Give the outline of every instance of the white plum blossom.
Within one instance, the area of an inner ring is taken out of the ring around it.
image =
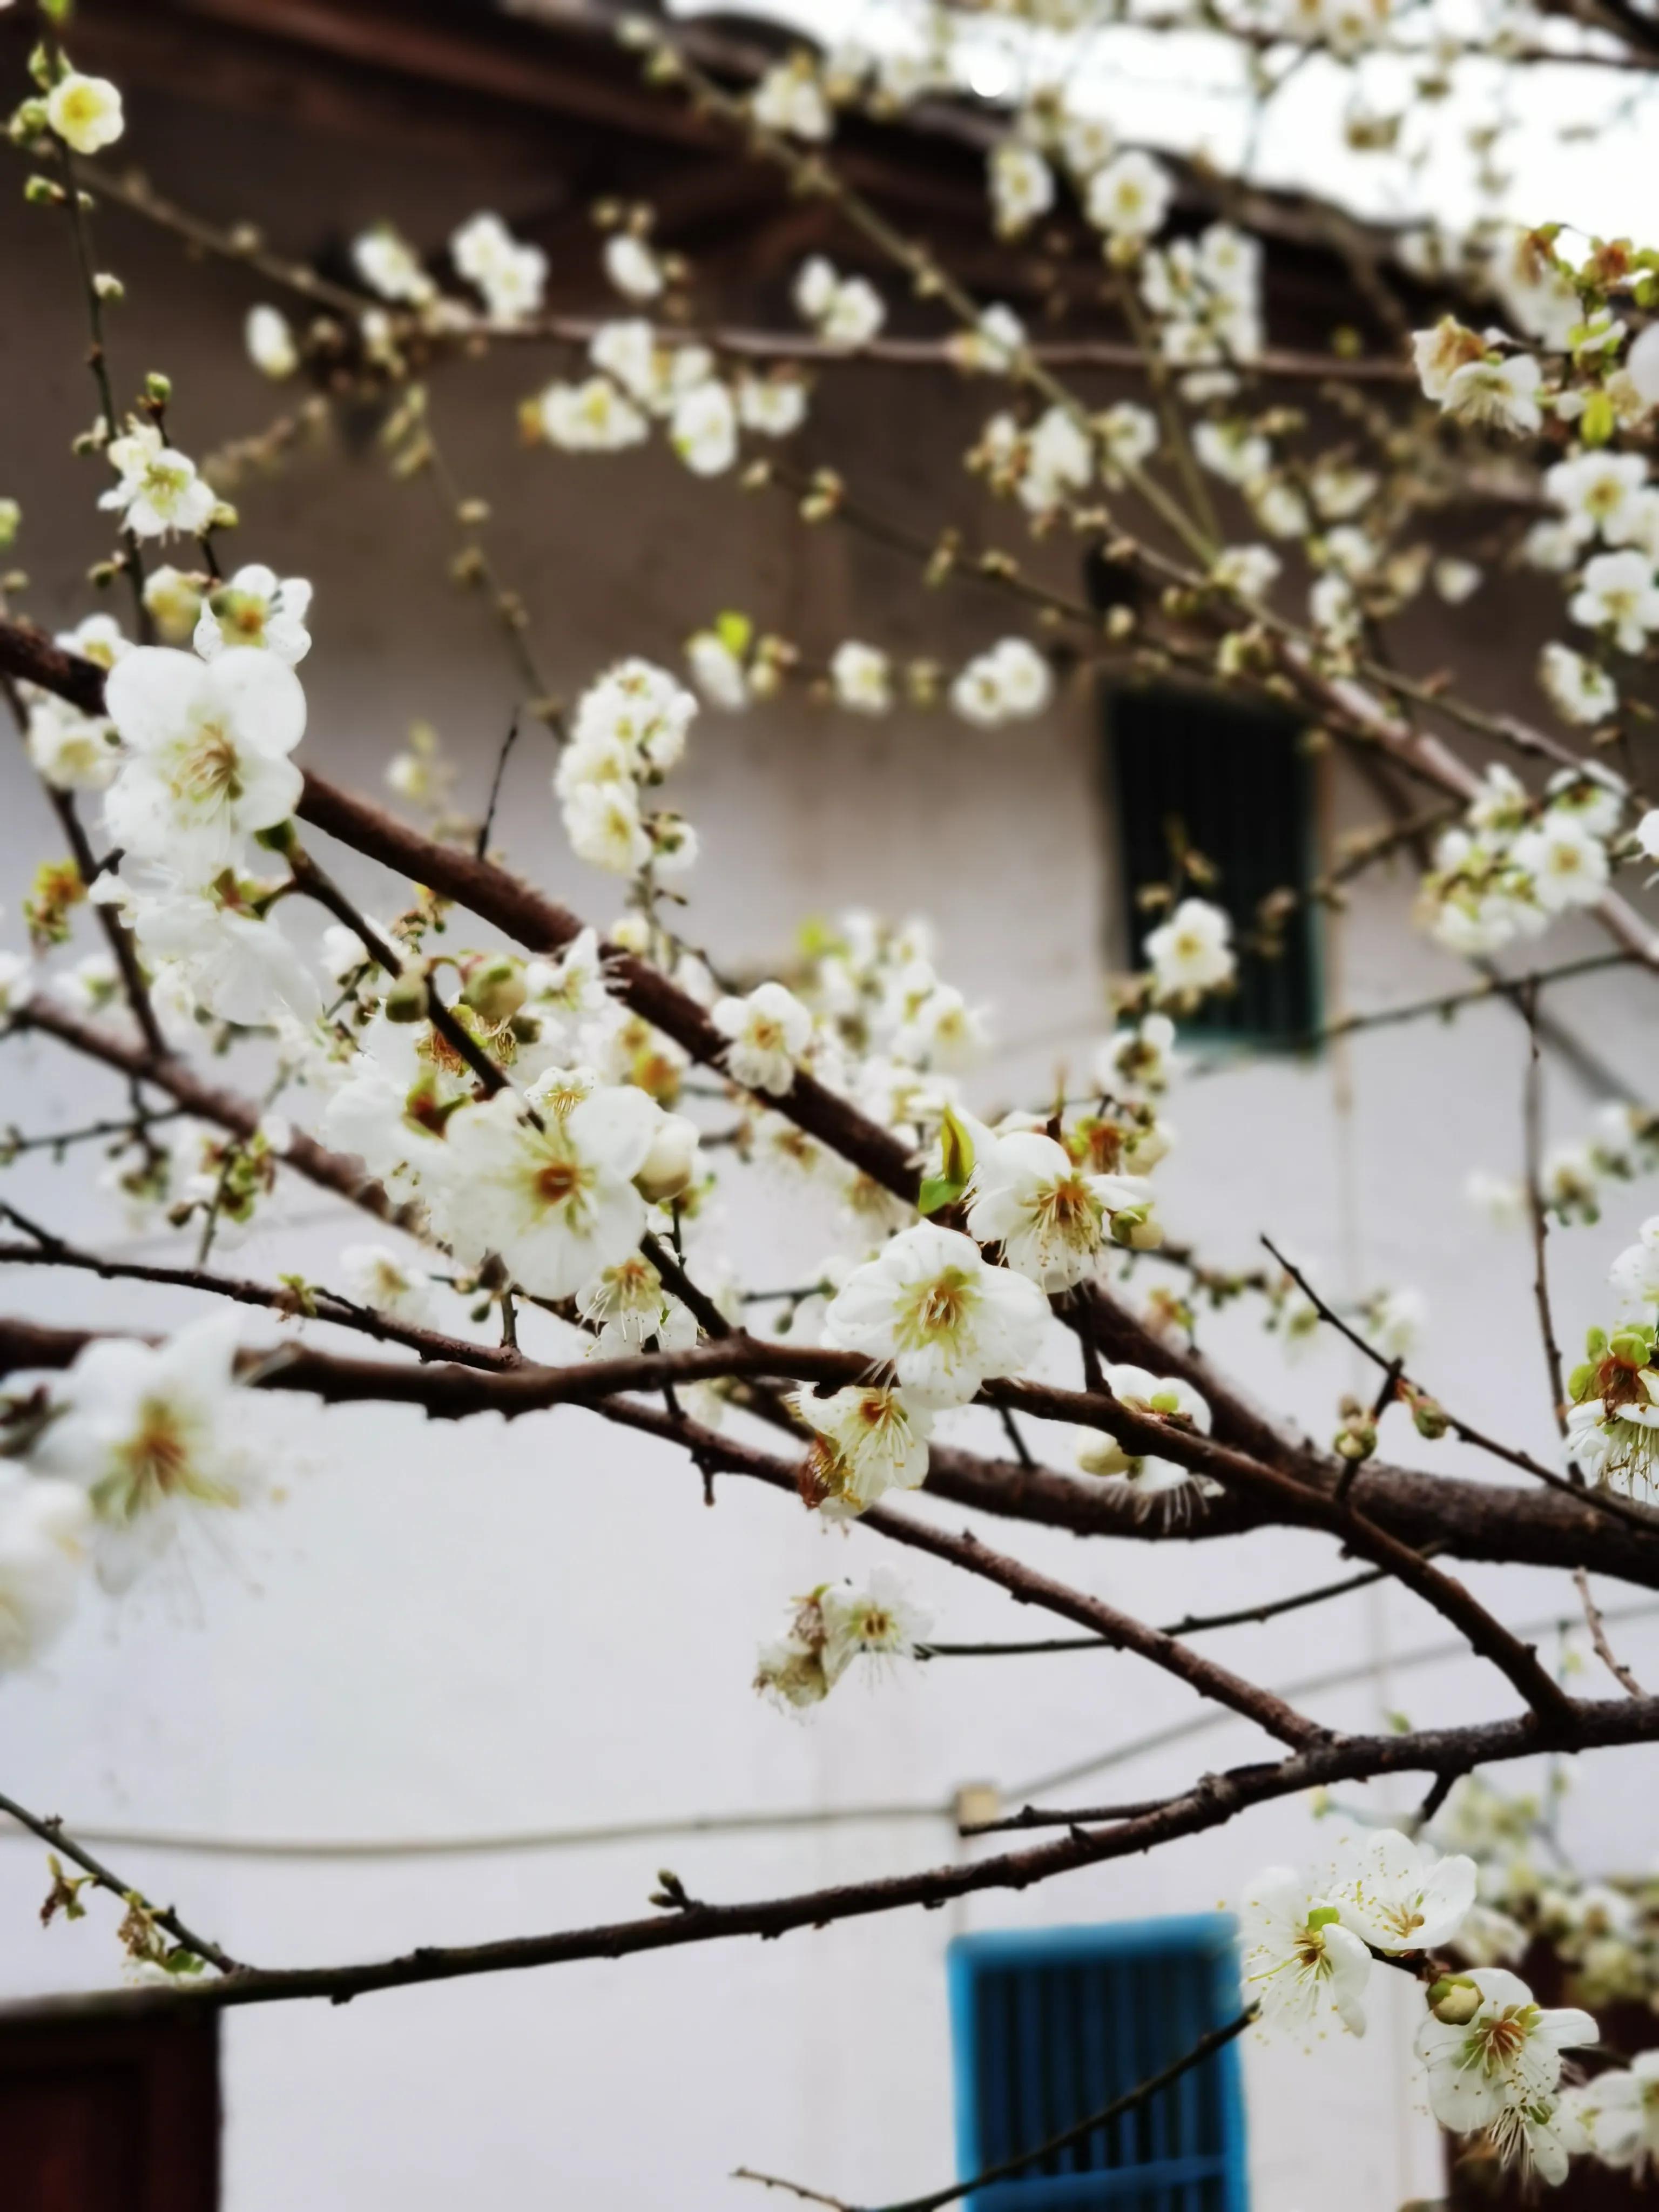
[[[957,1231],[924,1222],[896,1236],[876,1259],[852,1271],[826,1312],[825,1340],[890,1368],[907,1401],[930,1408],[967,1403],[988,1378],[1016,1374],[1035,1357],[1048,1316],[1047,1303],[1035,1284],[1010,1270],[988,1266],[972,1239]]]
[[[1642,653],[1650,632],[1659,628],[1659,591],[1651,559],[1637,550],[1598,554],[1585,564],[1576,594],[1569,600],[1568,614],[1576,623],[1607,633],[1621,651],[1633,654]]]
[[[908,1600],[902,1580],[891,1568],[875,1567],[862,1589],[833,1583],[821,1592],[818,1601],[825,1631],[823,1665],[832,1686],[854,1658],[863,1655],[883,1660],[913,1657],[915,1646],[931,1626],[930,1614]]]
[[[434,1283],[425,1270],[386,1245],[359,1243],[344,1248],[339,1255],[343,1278],[354,1297],[363,1305],[405,1323],[422,1324],[430,1319],[434,1304]]]
[[[562,820],[574,854],[590,865],[622,875],[634,875],[649,861],[655,848],[641,817],[636,790],[631,782],[584,783],[568,792],[562,801]]]
[[[300,365],[300,355],[289,319],[276,307],[262,302],[249,309],[244,325],[245,345],[252,365],[272,380],[282,380],[292,375]]]
[[[106,680],[106,703],[125,749],[119,772],[105,796],[105,817],[111,834],[127,852],[165,863],[184,879],[204,883],[237,862],[245,836],[280,823],[291,814],[300,795],[302,778],[289,757],[303,733],[307,710],[303,691],[291,668],[273,653],[233,651],[210,663],[169,647],[139,647],[120,659]]]
[[[1545,910],[1553,914],[1574,907],[1593,905],[1607,888],[1610,867],[1606,845],[1583,823],[1559,809],[1549,809],[1537,825],[1517,836],[1510,850],[1515,865],[1528,876],[1533,896]]]
[[[1659,1456],[1659,1373],[1651,1364],[1652,1340],[1647,1331],[1640,1329],[1616,1335],[1610,1345],[1592,1338],[1590,1358],[1569,1380],[1574,1402],[1567,1407],[1565,1455],[1591,1480],[1607,1484],[1618,1476],[1630,1491],[1650,1484]]]
[[[118,88],[108,80],[66,70],[52,87],[46,99],[46,115],[51,129],[75,152],[90,156],[121,138],[124,130],[123,101]]]
[[[738,420],[744,428],[764,436],[781,438],[791,434],[805,422],[807,411],[807,387],[799,376],[777,371],[763,377],[744,373],[737,379],[736,393]]]
[[[1192,1506],[1221,1494],[1218,1483],[1160,1455],[1132,1452],[1106,1431],[1079,1428],[1074,1433],[1075,1455],[1079,1468],[1091,1476],[1124,1483],[1138,1515],[1146,1516],[1160,1499],[1167,1518],[1179,1521]],[[1159,1376],[1130,1363],[1114,1363],[1103,1366],[1103,1380],[1114,1398],[1132,1412],[1160,1420],[1175,1431],[1208,1433],[1211,1418],[1208,1403],[1194,1387],[1179,1377]]]
[[[1471,1171],[1465,1182],[1464,1194],[1469,1203],[1484,1214],[1493,1227],[1506,1231],[1520,1227],[1527,1217],[1527,1194],[1524,1186],[1516,1178],[1501,1176],[1479,1169]]]
[[[616,452],[644,441],[650,433],[647,418],[607,376],[595,375],[577,385],[556,380],[545,388],[536,404],[540,431],[550,445],[567,452]]]
[[[665,773],[680,761],[697,708],[696,698],[666,670],[641,658],[630,658],[615,664],[582,693],[572,721],[573,746],[614,744],[623,746],[636,772]]]
[[[1224,422],[1205,420],[1193,426],[1192,441],[1194,456],[1206,469],[1223,480],[1243,489],[1264,478],[1272,463],[1272,451],[1268,441],[1243,420]]]
[[[142,873],[100,876],[89,894],[95,902],[116,907],[132,929],[146,962],[184,1002],[222,1019],[251,1026],[264,1022],[282,1005],[302,1018],[315,1011],[319,992],[308,968],[273,920],[263,917],[252,908],[229,867],[208,888],[198,891],[161,867]]]
[[[1306,2034],[1323,2029],[1332,2014],[1350,2033],[1363,2037],[1366,2024],[1363,2000],[1373,1960],[1364,1940],[1343,1924],[1337,1905],[1310,1889],[1303,1875],[1280,1865],[1262,1870],[1250,1885],[1241,1907],[1244,1984],[1260,2006],[1263,2024]]]
[[[385,300],[420,307],[435,299],[437,287],[410,246],[390,224],[381,223],[360,234],[352,243],[352,259],[360,276]]]
[[[143,593],[144,606],[155,623],[157,634],[165,643],[181,645],[192,640],[209,578],[179,570],[170,563],[154,568],[146,579]]]
[[[1097,418],[1097,428],[1108,462],[1123,469],[1137,468],[1157,450],[1159,437],[1156,418],[1150,410],[1133,402],[1117,402]]]
[[[1641,1224],[1638,1242],[1620,1251],[1609,1267],[1609,1283],[1619,1292],[1626,1311],[1638,1319],[1648,1318],[1647,1309],[1659,1306],[1659,1216],[1651,1217]]]
[[[953,331],[945,341],[945,351],[954,365],[967,373],[1006,374],[1012,369],[1026,345],[1026,329],[1018,316],[1004,303],[993,303],[981,310],[974,326]]]
[[[696,475],[708,476],[722,473],[732,465],[738,453],[738,411],[731,392],[725,384],[713,378],[683,393],[677,400],[669,426],[670,441],[685,465]]]
[[[707,702],[728,712],[742,711],[750,702],[749,678],[739,649],[735,649],[733,641],[717,627],[695,633],[686,642],[685,652],[693,680]]]
[[[1589,2082],[1567,2091],[1563,2100],[1586,2134],[1595,2157],[1607,2166],[1644,2175],[1659,2160],[1659,2051],[1637,2052],[1627,2067],[1602,2073]]]
[[[1591,725],[1603,721],[1618,709],[1619,696],[1615,681],[1597,665],[1559,641],[1551,641],[1540,649],[1539,674],[1541,684],[1563,720],[1577,724]]]
[[[1397,1286],[1378,1291],[1366,1303],[1364,1317],[1367,1334],[1386,1358],[1405,1359],[1415,1351],[1425,1329],[1428,1316],[1427,1302],[1420,1292],[1408,1286]]]
[[[1544,472],[1543,485],[1547,496],[1562,510],[1574,537],[1582,541],[1599,533],[1613,545],[1627,542],[1626,529],[1632,508],[1647,477],[1647,464],[1642,454],[1591,451],[1558,463]]]
[[[969,1234],[981,1243],[1001,1244],[1008,1265],[1049,1293],[1068,1289],[1091,1273],[1105,1249],[1114,1241],[1135,1244],[1157,1241],[1155,1230],[1149,1237],[1152,1188],[1142,1177],[1088,1174],[1076,1166],[1063,1146],[1039,1131],[1014,1131],[981,1146],[974,1167],[967,1220]]]
[[[729,1041],[721,1057],[729,1074],[745,1087],[781,1097],[792,1089],[797,1065],[812,1037],[813,1015],[786,986],[771,981],[759,986],[745,998],[728,996],[718,1000],[709,1012],[714,1024]]]
[[[1140,238],[1155,234],[1162,227],[1174,189],[1170,173],[1149,154],[1128,149],[1089,178],[1085,204],[1090,222],[1117,237]]]
[[[665,287],[665,279],[660,262],[645,240],[632,231],[623,230],[613,233],[606,240],[602,257],[605,275],[615,289],[629,299],[642,303],[659,297]]]
[[[100,497],[100,507],[120,514],[123,526],[141,539],[163,537],[173,533],[198,534],[210,526],[217,505],[216,496],[188,456],[165,445],[160,430],[152,423],[132,422],[123,434],[110,441],[106,456],[119,475],[119,483]]]
[[[434,1218],[456,1249],[476,1261],[495,1252],[524,1289],[540,1297],[570,1298],[598,1272],[635,1250],[646,1224],[646,1203],[632,1181],[649,1152],[659,1110],[647,1094],[630,1085],[593,1087],[565,1111],[544,1111],[538,1128],[510,1091],[459,1109],[449,1119],[445,1139],[446,1172],[433,1195]],[[547,1078],[536,1092],[546,1098]]]
[[[0,1465],[0,1674],[30,1665],[60,1635],[74,1611],[88,1547],[92,1515],[86,1493],[76,1483],[44,1475],[27,1475]]]
[[[313,595],[310,582],[300,578],[281,579],[264,564],[249,564],[236,571],[226,582],[212,586],[204,597],[192,640],[197,653],[210,661],[228,647],[264,648],[291,666],[306,656],[313,641],[304,624]]]
[[[1224,910],[1206,901],[1189,896],[1178,903],[1166,921],[1147,936],[1143,949],[1152,966],[1154,992],[1161,1000],[1187,1000],[1228,983],[1235,975],[1237,963],[1231,944],[1231,921]]]
[[[822,143],[831,136],[833,118],[820,86],[811,58],[802,54],[775,65],[763,75],[752,94],[751,109],[755,121],[762,127],[811,143]]]
[[[1024,440],[1025,468],[1018,486],[1021,501],[1034,513],[1044,513],[1060,504],[1068,494],[1086,491],[1095,474],[1095,451],[1091,439],[1070,409],[1057,404],[1045,410]]]
[[[789,1402],[800,1420],[815,1432],[808,1462],[812,1486],[825,1517],[856,1515],[892,1489],[913,1489],[923,1484],[928,1470],[928,1440],[933,1415],[926,1408],[908,1404],[902,1392],[878,1388],[848,1387],[822,1397],[805,1388],[793,1394]]]
[[[258,1473],[248,1443],[250,1425],[238,1402],[234,1368],[238,1329],[234,1315],[216,1312],[191,1323],[159,1346],[129,1338],[101,1337],[85,1346],[51,1394],[58,1411],[30,1449],[30,1463],[40,1472],[81,1486],[94,1515],[90,1544],[99,1579],[109,1590],[123,1591],[197,1521],[244,1505],[258,1487]]]
[[[542,305],[548,265],[545,254],[539,248],[515,240],[501,219],[491,212],[480,212],[458,228],[450,238],[450,256],[458,271],[482,294],[490,315],[497,321],[512,324],[535,313]]]
[[[118,744],[113,726],[106,718],[86,715],[54,695],[42,694],[27,701],[25,740],[31,762],[46,783],[57,790],[103,790],[112,779],[119,764]]]
[[[1345,1839],[1346,1848],[1340,1853],[1330,1898],[1340,1905],[1343,1922],[1375,1949],[1392,1953],[1417,1949],[1436,1952],[1456,1939],[1476,1897],[1478,1871],[1474,1859],[1462,1854],[1437,1857],[1395,1828],[1382,1828]]]
[[[1538,361],[1525,353],[1462,362],[1448,378],[1442,404],[1444,412],[1455,419],[1516,434],[1534,434],[1542,425],[1538,398],[1542,373]]]
[[[1270,548],[1259,544],[1246,544],[1224,548],[1212,563],[1211,573],[1214,583],[1247,600],[1258,600],[1264,597],[1281,572],[1282,563]]]
[[[842,277],[825,257],[813,256],[803,264],[796,276],[793,295],[794,304],[803,319],[814,325],[827,343],[853,349],[867,343],[878,334],[886,317],[882,297],[868,280],[859,276]]]
[[[1053,696],[1053,675],[1047,659],[1024,639],[1009,636],[963,666],[950,689],[951,708],[965,720],[992,728],[1011,719],[1027,719],[1042,713]]]
[[[989,190],[996,228],[1002,235],[1014,238],[1053,207],[1055,193],[1054,173],[1037,149],[1010,137],[999,143],[988,158]]]
[[[1145,1016],[1135,1027],[1115,1031],[1098,1048],[1094,1061],[1094,1079],[1102,1091],[1108,1094],[1120,1088],[1154,1094],[1162,1092],[1180,1070],[1182,1060],[1175,1049],[1176,1025],[1168,1015],[1154,1012]]]
[[[838,646],[830,659],[829,672],[836,702],[849,711],[869,715],[883,715],[890,710],[892,703],[891,673],[888,655],[879,648],[855,640],[847,640]]]
[[[1414,2048],[1426,2071],[1430,2106],[1441,2124],[1455,2135],[1486,2131],[1502,2158],[1535,2165],[1543,2179],[1555,2184],[1565,2176],[1568,2152],[1581,2138],[1557,2099],[1564,2049],[1596,2040],[1597,2027],[1590,2014],[1577,2008],[1541,2008],[1524,1981],[1503,1967],[1478,1967],[1458,1978],[1418,2031]]]
[[[658,1268],[637,1251],[597,1271],[576,1292],[577,1310],[595,1332],[589,1355],[600,1358],[627,1356],[649,1348],[665,1352],[688,1348],[697,1340],[698,1325],[688,1310],[665,1291]]]

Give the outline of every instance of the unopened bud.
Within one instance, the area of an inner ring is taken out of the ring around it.
[[[417,969],[404,972],[392,983],[381,1004],[386,1018],[392,1023],[410,1024],[422,1020],[428,1012],[428,985],[424,973]]]
[[[1437,1441],[1446,1434],[1449,1425],[1449,1417],[1437,1401],[1420,1392],[1413,1395],[1411,1402],[1413,1419],[1418,1432],[1428,1440]]]
[[[1468,1977],[1440,1977],[1427,1991],[1428,2004],[1435,2017],[1443,2023],[1457,2027],[1468,2026],[1479,2010],[1483,2001],[1479,1987]]]
[[[1333,1440],[1333,1449],[1338,1455],[1357,1466],[1371,1455],[1376,1448],[1377,1436],[1376,1426],[1366,1413],[1362,1412],[1349,1416]]]
[[[665,1114],[645,1158],[634,1180],[644,1198],[653,1203],[663,1203],[683,1194],[690,1185],[696,1170],[699,1133],[696,1125],[684,1115]]]
[[[165,405],[170,402],[173,395],[171,379],[163,373],[153,371],[146,374],[144,392],[147,399],[157,405]]]
[[[481,963],[468,978],[461,994],[462,1000],[493,1027],[512,1018],[524,1004],[527,994],[522,964],[509,956],[500,956]]]

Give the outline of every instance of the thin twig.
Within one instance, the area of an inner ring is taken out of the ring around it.
[[[520,710],[515,708],[506,738],[497,755],[484,816],[480,826],[475,847],[475,856],[481,860],[486,858],[507,763],[518,738],[520,722]]]
[[[78,1865],[100,1888],[125,1902],[137,1898],[153,1920],[188,1952],[207,1961],[228,1978],[245,1970],[219,1944],[193,1930],[172,1908],[155,1907],[141,1892],[97,1859],[66,1832],[59,1817],[36,1815],[9,1796],[0,1793],[0,1810]]]
[[[1574,1570],[1573,1579],[1579,1594],[1594,1650],[1608,1671],[1632,1698],[1645,1694],[1632,1670],[1617,1658],[1611,1648],[1603,1617],[1593,1597],[1587,1572],[1582,1565]]]
[[[1534,987],[1522,994],[1522,1003],[1529,1034],[1523,1103],[1526,1188],[1534,1258],[1534,1293],[1551,1395],[1552,1414],[1560,1435],[1566,1436],[1565,1395],[1562,1362],[1553,1318],[1547,1262],[1547,1218],[1541,1184],[1542,1109],[1542,1069]]]

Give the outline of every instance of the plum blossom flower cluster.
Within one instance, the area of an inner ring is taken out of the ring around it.
[[[1310,2039],[1334,2026],[1357,2036],[1366,2033],[1366,1995],[1376,1959],[1421,1960],[1425,2012],[1413,2039],[1432,2112],[1449,2133],[1485,2138],[1498,2158],[1557,2185],[1566,2177],[1571,2154],[1589,2150],[1592,2141],[1563,2085],[1564,2053],[1596,2040],[1596,2022],[1582,2008],[1540,2007],[1521,1977],[1499,1966],[1445,1971],[1439,1954],[1455,1945],[1476,1904],[1479,1870],[1467,1854],[1437,1857],[1396,1829],[1381,1828],[1360,1841],[1347,1838],[1329,1864],[1310,1873],[1278,1866],[1257,1875],[1243,1899],[1244,1975],[1265,2027]]]
[[[773,440],[788,436],[806,419],[807,386],[799,376],[743,370],[726,374],[708,346],[659,331],[644,317],[628,317],[603,324],[587,343],[592,374],[580,383],[557,379],[521,408],[521,422],[527,434],[568,453],[614,452],[644,444],[655,422],[682,463],[696,476],[723,475],[737,463],[743,433]]]
[[[898,1578],[887,1568],[877,1568],[861,1587],[842,1583],[825,1583],[796,1602],[786,1635],[760,1647],[754,1687],[785,1709],[803,1709],[821,1702],[860,1657],[882,1668],[914,1657],[931,1624],[928,1615],[908,1599]]]
[[[670,875],[691,866],[697,853],[695,832],[680,814],[648,806],[647,797],[682,758],[697,701],[666,672],[642,659],[617,663],[583,693],[554,774],[554,787],[572,850],[594,866],[631,878],[647,868]]]
[[[1559,915],[1596,904],[1608,887],[1627,806],[1626,787],[1615,772],[1599,766],[1560,769],[1551,778],[1540,799],[1533,797],[1512,771],[1498,763],[1488,767],[1459,827],[1443,831],[1435,848],[1432,867],[1422,883],[1419,906],[1425,927],[1450,951],[1480,957],[1516,940],[1536,938]]]

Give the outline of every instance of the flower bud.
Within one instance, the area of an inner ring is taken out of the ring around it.
[[[392,983],[382,1001],[382,1009],[388,1021],[401,1024],[411,1024],[424,1018],[428,1011],[428,982],[423,972],[407,969]]]
[[[691,1183],[697,1166],[698,1128],[687,1116],[668,1112],[663,1115],[642,1165],[635,1176],[635,1186],[648,1201],[660,1204],[682,1194]]]
[[[469,976],[461,993],[462,1000],[493,1027],[510,1018],[524,1005],[527,994],[522,963],[509,956],[501,955],[480,963]]]
[[[1427,1991],[1428,2005],[1436,2018],[1444,2023],[1456,2027],[1467,2026],[1478,2012],[1483,2001],[1480,1990],[1468,1977],[1440,1977]]]
[[[1333,1440],[1333,1449],[1339,1456],[1357,1466],[1375,1453],[1377,1441],[1376,1428],[1366,1412],[1360,1410],[1349,1414]]]
[[[1411,1400],[1413,1419],[1419,1433],[1428,1440],[1437,1441],[1446,1434],[1449,1425],[1449,1418],[1444,1410],[1436,1401],[1421,1393],[1414,1393]]]

